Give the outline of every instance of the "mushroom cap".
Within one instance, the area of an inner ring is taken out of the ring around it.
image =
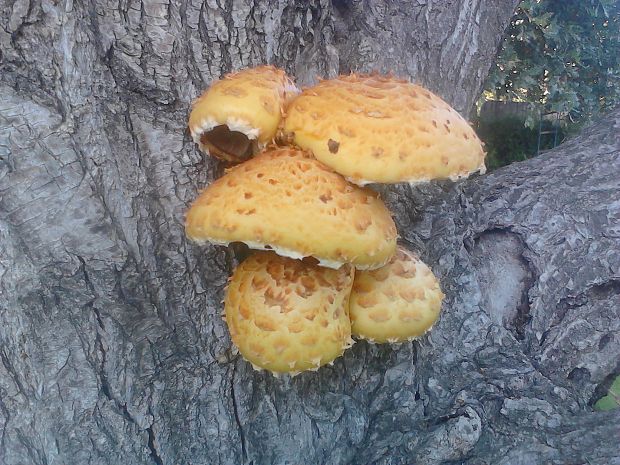
[[[186,234],[192,240],[226,245],[231,242],[243,242],[253,249],[273,249],[276,253],[293,258],[315,257],[323,267],[339,268],[343,263],[351,263],[358,268],[367,269],[380,267],[388,261],[396,251],[396,228],[389,211],[376,192],[353,185],[301,150],[288,147],[269,150],[240,165],[234,167],[203,191],[191,207],[186,218]]]
[[[235,151],[245,151],[256,152],[258,147],[238,148],[242,141],[230,138],[231,134],[238,136],[242,134],[248,138],[244,142],[249,145],[249,140],[255,140],[258,146],[263,146],[274,139],[287,103],[300,92],[284,71],[271,66],[260,66],[254,68],[250,68],[226,75],[223,79],[214,82],[194,103],[189,119],[189,128],[194,141],[206,152],[230,162],[239,162],[249,157],[246,153],[236,154]],[[216,136],[221,147],[215,147],[204,135],[215,129],[217,132]]]
[[[339,271],[305,263],[301,261],[282,257],[270,252],[258,252],[248,258],[237,267],[228,286],[225,299],[225,316],[233,343],[238,347],[240,353],[255,366],[274,372],[298,372],[316,368],[331,362],[352,345],[348,307],[348,300],[353,281],[354,268],[345,264]]]
[[[465,120],[443,100],[422,87],[403,80],[377,75],[350,75],[322,81],[314,87],[304,90],[289,106],[283,132],[299,146],[312,152],[317,159],[356,184],[409,182],[414,183],[446,178],[456,180],[477,171],[484,172],[484,152],[480,140]]]
[[[428,266],[421,261],[415,254],[399,247],[395,255],[387,265],[377,270],[356,272],[354,283],[350,299],[350,314],[352,325],[352,334],[357,337],[379,343],[411,340],[422,335],[432,326],[439,316],[442,301],[444,296],[437,280]]]

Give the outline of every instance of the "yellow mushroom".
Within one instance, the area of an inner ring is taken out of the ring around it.
[[[291,99],[300,92],[284,71],[271,66],[260,66],[230,74],[212,84],[194,103],[189,120],[189,127],[192,137],[202,150],[216,157],[231,163],[241,162],[249,158],[274,139],[286,106]]]
[[[477,171],[484,173],[484,152],[480,140],[465,120],[443,100],[422,87],[403,80],[377,75],[350,75],[322,81],[317,85],[304,91],[290,104],[284,124],[284,138],[313,153],[316,158],[352,182],[362,185],[372,183],[424,182],[434,179],[459,179]]]
[[[271,249],[281,255],[293,258],[314,257],[324,266],[338,268],[347,262],[360,269],[372,269],[384,265],[396,251],[396,228],[390,213],[375,191],[349,184],[345,179],[302,151],[291,148],[280,148],[263,152],[245,163],[234,167],[204,190],[188,211],[186,219],[186,234],[191,240],[225,245],[234,242],[243,242],[253,249]]]
[[[380,343],[389,342],[393,343],[411,340],[424,334],[435,322],[439,317],[443,295],[438,282],[430,269],[414,254],[399,246],[397,253],[386,266],[372,271],[357,271],[350,299],[350,313],[352,325],[352,334],[357,337]]]
[[[237,267],[228,286],[225,299],[225,317],[232,340],[244,358],[257,367],[276,373],[296,373],[307,370],[315,370],[339,357],[352,343],[348,310],[348,301],[353,281],[354,268],[346,265],[337,270],[330,269],[279,256],[271,252],[258,252],[248,258]]]

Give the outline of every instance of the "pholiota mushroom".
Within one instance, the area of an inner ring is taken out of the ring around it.
[[[302,151],[294,148],[278,148],[265,151],[240,165],[234,167],[204,190],[188,211],[186,219],[186,234],[191,240],[225,245],[234,242],[242,242],[254,249],[271,249],[280,255],[293,258],[314,257],[322,266],[337,268],[349,262],[359,269],[372,269],[384,265],[396,251],[396,228],[388,209],[374,191],[353,185]]]
[[[387,76],[373,75],[350,75],[322,81],[317,85],[302,92],[289,106],[283,129],[283,139],[291,140],[301,148],[311,151],[316,158],[352,182],[362,185],[372,183],[424,182],[434,179],[459,179],[478,171],[484,173],[484,152],[480,141],[474,131],[462,117],[442,99],[420,86]]]
[[[400,246],[391,261],[385,266],[377,270],[356,272],[354,283],[350,299],[350,313],[352,325],[352,334],[359,338],[380,343],[388,342],[393,343],[411,340],[424,334],[435,322],[439,317],[443,295],[438,282],[429,267],[415,255]]]
[[[271,66],[260,66],[247,69],[228,75],[216,82],[195,101],[189,119],[189,127],[192,137],[202,150],[218,158],[231,163],[239,163],[251,157],[263,147],[274,139],[287,103],[300,92],[284,71]]]
[[[354,268],[350,266],[344,266],[338,270],[334,270],[277,255],[271,252],[257,252],[239,265],[231,278],[225,297],[225,317],[233,341],[244,358],[252,363],[255,368],[263,368],[275,373],[294,373],[317,369],[339,357],[352,343],[348,310],[348,301],[353,281]]]

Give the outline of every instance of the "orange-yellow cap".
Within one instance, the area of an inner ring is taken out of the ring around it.
[[[314,257],[324,266],[338,268],[344,263],[350,263],[361,269],[377,268],[385,264],[395,254],[397,233],[391,214],[376,192],[350,184],[343,178],[300,150],[288,147],[266,151],[240,165],[234,167],[204,190],[188,211],[186,219],[186,234],[191,240],[225,245],[232,242],[243,242],[254,249],[271,249],[279,254],[293,258]]]
[[[232,340],[242,355],[256,367],[279,373],[283,372],[294,373],[314,369],[331,362],[342,354],[344,350],[352,345],[348,307],[348,301],[353,281],[354,268],[346,265],[338,270],[330,269],[279,256],[270,252],[258,252],[247,259],[238,266],[231,279],[225,296],[225,316]]]
[[[398,252],[386,266],[372,271],[357,271],[350,300],[350,313],[352,324],[352,334],[357,337],[379,343],[390,342],[401,342],[414,339],[424,334],[439,317],[443,295],[438,282],[429,267],[414,254],[399,246]]]
[[[443,100],[420,86],[391,77],[376,75],[350,75],[322,81],[316,86],[306,89],[290,104],[284,124],[284,136],[305,150],[311,151],[317,159],[356,184],[409,182],[414,183],[447,178],[454,180],[478,171],[485,172],[484,153],[480,140],[465,120]]]

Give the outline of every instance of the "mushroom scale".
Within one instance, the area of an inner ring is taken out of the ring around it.
[[[356,184],[409,182],[416,183],[448,178],[454,180],[465,177],[476,171],[485,172],[483,145],[467,122],[449,105],[440,98],[422,87],[403,80],[377,75],[349,75],[319,82],[316,86],[304,90],[289,106],[283,128],[283,139],[291,140],[301,148],[311,151],[317,159]]]
[[[225,295],[225,317],[233,342],[245,359],[255,366],[277,373],[296,373],[307,370],[315,370],[339,357],[352,344],[348,306],[348,301],[353,281],[354,268],[346,265],[338,270],[330,269],[279,256],[271,252],[257,252],[238,265],[231,279]]]
[[[379,343],[388,342],[393,343],[411,340],[424,334],[435,322],[439,317],[442,301],[444,296],[437,280],[428,266],[423,263],[415,254],[400,247],[390,262],[382,268],[370,271],[360,271],[356,273],[350,300],[350,313],[352,325],[352,334],[359,338]]]
[[[222,79],[213,83],[194,103],[189,120],[189,128],[194,141],[199,145],[200,149],[218,158],[231,163],[239,163],[249,158],[274,139],[286,106],[300,92],[285,72],[272,66],[258,66],[227,75]]]
[[[350,184],[345,179],[302,151],[294,148],[279,148],[263,152],[245,163],[234,167],[204,190],[188,211],[186,219],[186,234],[192,240],[226,245],[231,242],[243,242],[254,249],[271,249],[279,254],[293,258],[314,257],[324,266],[336,268],[347,262],[360,269],[370,269],[383,266],[396,252],[396,227],[389,211],[376,192]]]

